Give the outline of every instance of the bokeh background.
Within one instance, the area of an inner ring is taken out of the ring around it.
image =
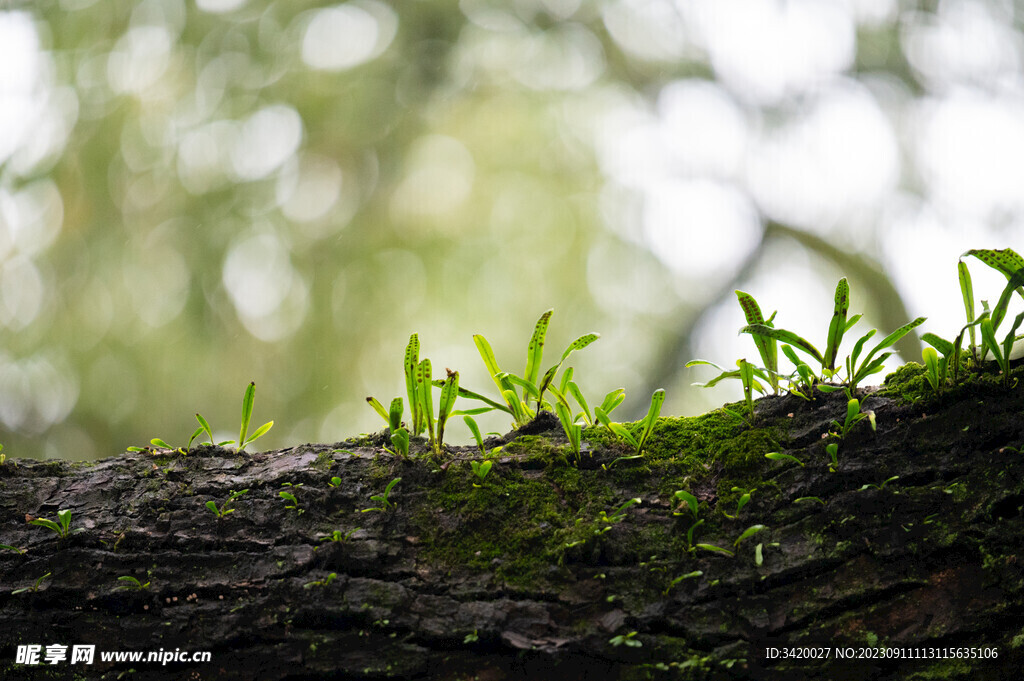
[[[357,0],[335,4],[298,0],[1,0],[0,5],[0,441],[11,456],[95,458],[159,437],[182,445],[201,411],[226,438],[236,436],[242,392],[250,379],[257,382],[255,422],[277,420],[260,449],[341,438],[383,426],[363,398],[402,395],[401,353],[414,330],[436,369],[460,369],[464,386],[494,394],[470,337],[483,332],[508,370],[521,372],[533,322],[553,306],[549,358],[583,332],[600,331],[601,340],[573,358],[577,379],[592,401],[619,386],[631,396],[618,417],[638,417],[654,387],[669,390],[665,413],[692,414],[740,397],[738,384],[702,392],[688,386],[713,374],[681,365],[698,356],[729,366],[740,356],[756,358],[732,290],[749,290],[785,325],[823,343],[837,277],[850,277],[854,309],[885,333],[919,314],[930,317],[924,329],[951,336],[963,321],[954,263],[967,247],[1024,247],[1024,8],[1012,0]],[[920,349],[910,337],[900,349],[912,360]],[[507,430],[507,418],[484,422],[485,430]],[[469,439],[460,422],[451,438]]]

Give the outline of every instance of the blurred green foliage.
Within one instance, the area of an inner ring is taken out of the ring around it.
[[[667,412],[692,407],[678,371],[692,357],[690,335],[709,308],[753,274],[769,240],[799,245],[867,287],[878,327],[909,318],[865,239],[853,254],[806,229],[826,208],[844,216],[897,186],[898,151],[872,101],[911,100],[953,70],[929,53],[931,43],[901,52],[899,44],[939,25],[924,11],[902,13],[895,3],[755,3],[754,12],[729,4],[719,27],[717,2],[654,0],[357,0],[332,4],[304,0],[10,0],[0,3],[0,439],[14,456],[93,458],[149,441],[155,432],[184,442],[199,410],[217,424],[236,419],[238,385],[260,384],[260,403],[253,417],[278,424],[259,444],[267,449],[309,440],[331,441],[379,426],[363,402],[368,393],[402,394],[400,358],[408,334],[418,331],[437,366],[460,371],[460,386],[485,391],[490,382],[475,356],[472,334],[486,334],[499,357],[515,357],[535,316],[553,306],[560,316],[556,347],[591,329],[602,333],[601,349],[575,361],[592,394],[623,386],[634,396],[668,387]],[[868,152],[867,179],[813,170],[813,177],[865,188],[859,197],[804,191],[797,174],[798,201],[825,201],[792,226],[777,200],[754,186],[763,173],[744,171],[745,138],[777,126],[782,140],[803,144],[784,125],[803,116],[798,103],[816,89],[855,101],[888,148],[851,144],[835,153]],[[677,215],[679,191],[665,178],[685,178],[686,197],[723,209],[726,221]],[[698,138],[716,122],[724,126],[708,153]],[[623,418],[640,418],[643,400],[623,406]],[[507,419],[480,422],[483,431],[508,429]],[[784,34],[809,27],[828,39]],[[625,135],[629,130],[664,133],[661,138]],[[698,136],[676,145],[681,129]],[[759,67],[772,78],[749,80]]]

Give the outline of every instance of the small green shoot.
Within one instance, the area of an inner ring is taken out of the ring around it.
[[[858,365],[858,360],[866,342],[875,334],[876,330],[872,329],[858,340],[855,345],[852,354],[846,358],[847,380],[846,388],[848,395],[852,396],[858,385],[869,376],[882,371],[884,363],[893,353],[887,352],[877,356],[878,351],[890,347],[927,319],[924,317],[920,317],[900,327],[884,338],[870,350],[863,360]]]
[[[332,488],[337,488],[343,483],[342,478],[335,476],[329,480],[328,486]]]
[[[160,438],[153,438],[150,442],[153,447],[174,451],[182,455],[187,455],[191,448],[193,443],[203,432],[203,427],[201,426],[192,433],[186,446],[175,448]],[[145,447],[129,446],[125,451],[132,452],[143,452],[151,448]]]
[[[555,410],[569,443],[571,451],[577,464],[580,458],[582,429],[582,426],[578,424],[565,395],[553,386],[549,388],[556,398]]]
[[[775,461],[782,461],[786,460],[793,461],[802,467],[806,465],[794,456],[789,454],[777,452],[773,452],[765,454],[765,458]]]
[[[829,468],[830,472],[836,472],[838,465],[838,461],[837,457],[838,451],[838,443],[829,443],[826,447],[826,452],[829,456],[831,461]]]
[[[59,539],[66,539],[69,535],[84,531],[84,528],[70,529],[71,517],[71,510],[60,510],[57,512],[58,522],[43,518],[36,518],[30,521],[30,524],[45,527],[56,533]]]
[[[822,505],[826,505],[826,502],[820,498],[815,496],[807,496],[794,499],[794,503],[799,503],[811,501],[820,503]]]
[[[463,643],[466,644],[474,643],[479,640],[478,631],[476,628],[472,633],[465,635]]]
[[[945,382],[946,365],[945,356],[940,364],[940,362],[937,350],[933,347],[924,347],[922,350],[922,357],[926,371],[926,378],[933,391],[937,393],[941,392]]]
[[[223,441],[219,443],[215,443],[211,426],[205,418],[200,414],[196,412],[195,417],[200,425],[200,432],[205,433],[209,440],[209,444],[217,446],[225,446],[235,443],[231,440]]]
[[[756,524],[749,527],[741,533],[737,539],[733,543],[734,547],[738,547],[741,542],[753,535],[767,529],[766,525]]]
[[[632,506],[641,503],[641,498],[636,497],[630,499],[609,514],[602,510],[598,518],[598,522],[608,524],[615,524],[621,522],[625,517],[625,511]],[[604,532],[611,528],[607,527]]]
[[[331,584],[337,577],[336,572],[330,572],[325,578],[305,583],[303,586],[306,589],[310,589],[314,587],[320,587],[325,588]]]
[[[703,571],[697,570],[692,572],[681,575],[673,579],[669,584],[667,588],[663,591],[663,595],[667,595],[671,589],[684,580],[696,578],[703,576]]]
[[[250,382],[243,396],[241,422],[237,452],[243,452],[246,446],[267,433],[274,426],[274,421],[269,421],[258,428],[251,436],[247,436],[253,410],[255,395],[255,382]],[[211,445],[215,444],[212,428],[207,420],[200,414],[196,412],[195,416],[200,426],[190,439],[188,447],[191,448],[191,443],[201,434],[205,434],[209,439]],[[232,439],[216,443],[216,446],[225,446],[237,443]]]
[[[0,550],[9,550],[17,553],[20,555],[25,555],[26,550],[10,545],[4,544],[0,544]]]
[[[727,513],[723,513],[727,518],[736,519],[744,506],[751,500],[751,496],[756,489],[754,488],[747,490],[746,489],[734,486],[731,491],[742,493],[737,503],[736,511],[734,515],[730,515]]]
[[[470,431],[482,456],[486,456],[486,450],[479,427],[475,420],[469,415],[464,415],[463,419]]]
[[[699,508],[697,498],[689,492],[685,490],[679,490],[674,493],[674,498],[679,500],[680,502],[673,514],[675,516],[685,515],[679,511],[685,505],[690,512],[695,522],[691,525],[687,531],[687,541],[690,551],[694,550],[695,546],[693,541],[693,537],[695,529],[705,522],[703,519],[699,519]]]
[[[648,411],[643,420],[638,424],[640,428],[640,434],[637,438],[621,424],[611,422],[605,410],[600,407],[595,408],[595,414],[599,422],[612,432],[635,448],[633,456],[618,457],[606,466],[601,466],[607,470],[620,461],[635,460],[643,457],[645,449],[652,435],[665,400],[665,389],[657,389],[652,394],[651,400]]]
[[[833,429],[829,434],[840,439],[845,439],[855,425],[861,421],[867,419],[873,431],[876,430],[876,421],[874,412],[869,410],[861,411],[859,399],[853,398],[848,401],[845,421],[841,424],[834,419],[831,424]]]
[[[370,497],[371,501],[378,502],[378,506],[360,510],[364,513],[373,511],[386,512],[396,508],[396,504],[389,499],[389,495],[396,484],[402,480],[399,476],[388,483],[382,495],[374,495]]]
[[[210,511],[216,515],[218,519],[222,519],[236,510],[233,506],[234,502],[249,491],[248,489],[238,491],[230,490],[228,496],[224,502],[219,506],[212,500],[207,501],[205,505]]]
[[[733,558],[734,554],[732,551],[714,545],[702,543],[697,543],[699,544],[694,545],[694,548],[716,553],[719,553]]]
[[[686,363],[685,368],[704,365],[713,367],[723,373],[705,383],[693,383],[695,387],[712,388],[724,379],[736,379],[741,381],[749,414],[753,416],[753,407],[752,392],[755,390],[762,395],[766,394],[765,388],[756,378],[769,383],[773,375],[777,384],[779,375],[752,364],[745,359],[737,360],[738,369],[730,371],[710,361],[696,359]],[[747,419],[737,413],[730,410],[724,410],[741,421],[747,422]],[[755,335],[755,340],[763,338],[763,336]],[[768,339],[774,343],[774,339]]]
[[[298,516],[304,513],[304,509],[300,508],[299,503],[296,497],[293,493],[286,491],[280,491],[278,496],[285,501],[285,510],[295,510]]]
[[[487,460],[480,462],[474,460],[470,462],[474,474],[482,483],[492,469],[493,461]],[[474,487],[479,487],[480,485],[474,483]]]
[[[386,450],[393,454],[404,458],[408,457],[410,438],[408,430],[402,426],[401,418],[404,410],[403,398],[397,397],[392,400],[389,410],[385,410],[382,404],[373,397],[367,397],[366,401],[385,421],[388,425],[391,442],[394,450]]]
[[[246,446],[268,432],[274,424],[274,421],[270,421],[262,425],[250,436],[246,437],[252,414],[255,396],[255,382],[250,382],[243,397],[241,426],[238,441],[238,451],[243,452]]]
[[[642,647],[642,642],[635,639],[638,633],[636,630],[624,635],[618,635],[610,639],[609,642],[612,646],[617,647],[623,645],[630,647],[637,648]]]
[[[36,580],[33,586],[17,589],[12,591],[11,594],[14,595],[26,592],[30,592],[34,593],[38,592],[43,581],[50,577],[52,573],[51,572],[47,572]]]
[[[151,582],[147,581],[144,583],[132,576],[125,575],[118,577],[118,581],[125,583],[115,588],[115,590],[130,590],[141,591],[149,589]]]
[[[320,539],[319,541],[329,541],[339,543],[347,541],[353,534],[362,528],[357,527],[344,533],[340,530],[334,530],[331,534]]]
[[[867,489],[872,488],[880,490],[884,490],[887,484],[896,480],[901,476],[896,475],[892,476],[879,484],[873,484],[871,483],[863,485],[860,489],[862,491]]]
[[[665,393],[664,389],[658,389],[653,392],[648,412],[641,424],[641,435],[637,442],[636,451],[636,455],[641,455],[649,440],[652,434],[665,399]]]

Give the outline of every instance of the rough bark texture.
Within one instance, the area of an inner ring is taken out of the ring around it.
[[[545,421],[507,438],[486,480],[475,479],[469,464],[480,452],[454,448],[439,461],[424,453],[404,461],[382,451],[376,438],[258,453],[199,446],[186,455],[165,451],[128,453],[91,464],[10,459],[0,467],[0,542],[26,551],[0,550],[0,678],[289,679],[459,679],[690,678],[1018,679],[1024,658],[1024,456],[1013,448],[1021,445],[1024,393],[977,380],[941,397],[927,395],[913,369],[906,369],[899,388],[865,397],[863,406],[877,413],[877,433],[861,421],[839,446],[837,471],[831,472],[822,435],[845,414],[846,398],[837,393],[808,404],[794,397],[761,399],[752,427],[720,412],[689,419],[662,419],[645,459],[610,463],[629,453],[601,431],[587,431],[590,449],[574,462],[557,422]],[[94,665],[29,666],[14,664],[19,644],[96,644]],[[100,663],[99,651],[157,651],[211,651],[205,663]],[[686,535],[695,518],[672,494],[683,488],[701,501],[693,542],[735,551],[735,556],[691,546]],[[767,648],[828,647],[829,659],[770,659]],[[54,519],[62,508],[72,511],[69,537],[26,522],[26,515]],[[872,655],[889,646],[920,659],[836,659],[837,646]],[[204,505],[243,488],[233,513],[220,520]],[[395,477],[394,510],[363,512]],[[955,659],[955,649],[996,652],[995,659]],[[118,589],[125,574],[151,584],[145,589]],[[765,459],[771,450],[791,454],[806,465]],[[734,546],[741,533],[755,524],[767,527]],[[37,590],[14,594],[48,572]],[[616,516],[615,510],[632,497],[643,499]],[[293,492],[301,513],[278,494]],[[750,501],[736,513],[743,491],[752,489]],[[341,541],[320,541],[338,529]]]

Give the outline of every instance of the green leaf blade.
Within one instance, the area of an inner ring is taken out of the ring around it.
[[[536,385],[543,355],[546,333],[553,313],[553,309],[549,309],[543,313],[536,323],[534,331],[528,346],[527,361],[524,377],[530,384]]]

